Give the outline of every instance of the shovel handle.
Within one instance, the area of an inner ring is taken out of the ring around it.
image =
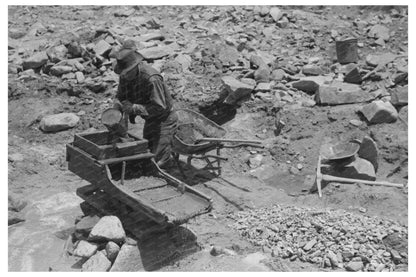
[[[339,177],[328,175],[322,175],[322,180],[329,181],[337,182],[354,183],[361,183],[369,185],[374,185],[383,186],[396,187],[400,188],[404,187],[404,185],[399,183],[392,183],[384,181],[373,181],[358,179],[347,178]]]
[[[206,137],[198,139],[198,141],[215,142],[236,142],[241,143],[258,144],[262,144],[262,141],[256,140],[249,140],[233,139],[229,139],[215,138],[211,138]]]

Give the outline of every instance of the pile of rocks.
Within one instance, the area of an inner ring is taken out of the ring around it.
[[[350,271],[395,271],[407,265],[408,258],[407,247],[408,232],[407,227],[396,222],[376,217],[355,214],[339,210],[329,210],[325,211],[296,207],[275,206],[257,210],[241,211],[228,216],[237,222],[231,225],[244,237],[257,246],[262,246],[264,250],[269,252],[275,257],[318,264],[322,267],[344,269]]]
[[[66,249],[69,254],[81,258],[82,264],[82,271],[115,271],[122,264],[126,251],[130,253],[130,248],[137,248],[135,240],[127,237],[120,221],[116,216],[105,216],[101,218],[97,216],[85,216],[76,222],[75,232],[72,235]]]

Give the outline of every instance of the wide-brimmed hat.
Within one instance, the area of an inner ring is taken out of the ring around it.
[[[117,60],[117,61],[116,65],[114,69],[115,73],[119,74],[120,75],[124,74],[128,72],[136,66],[139,62],[143,60],[143,56],[136,52],[136,47],[134,41],[130,40],[128,40],[124,42],[119,51],[117,51],[111,55],[111,56]]]

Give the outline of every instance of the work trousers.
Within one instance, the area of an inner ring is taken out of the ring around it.
[[[144,126],[143,133],[143,137],[148,140],[150,149],[153,154],[155,154],[155,159],[159,166],[163,167],[168,163],[171,158],[172,142],[173,136],[177,126],[178,117],[175,111],[171,111],[168,117],[164,120],[146,120]]]

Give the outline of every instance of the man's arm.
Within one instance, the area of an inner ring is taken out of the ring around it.
[[[166,112],[167,108],[165,93],[165,87],[162,78],[159,76],[153,76],[149,78],[150,102],[149,104],[142,105],[136,104],[133,108],[136,114],[144,116],[157,117],[161,115]]]

